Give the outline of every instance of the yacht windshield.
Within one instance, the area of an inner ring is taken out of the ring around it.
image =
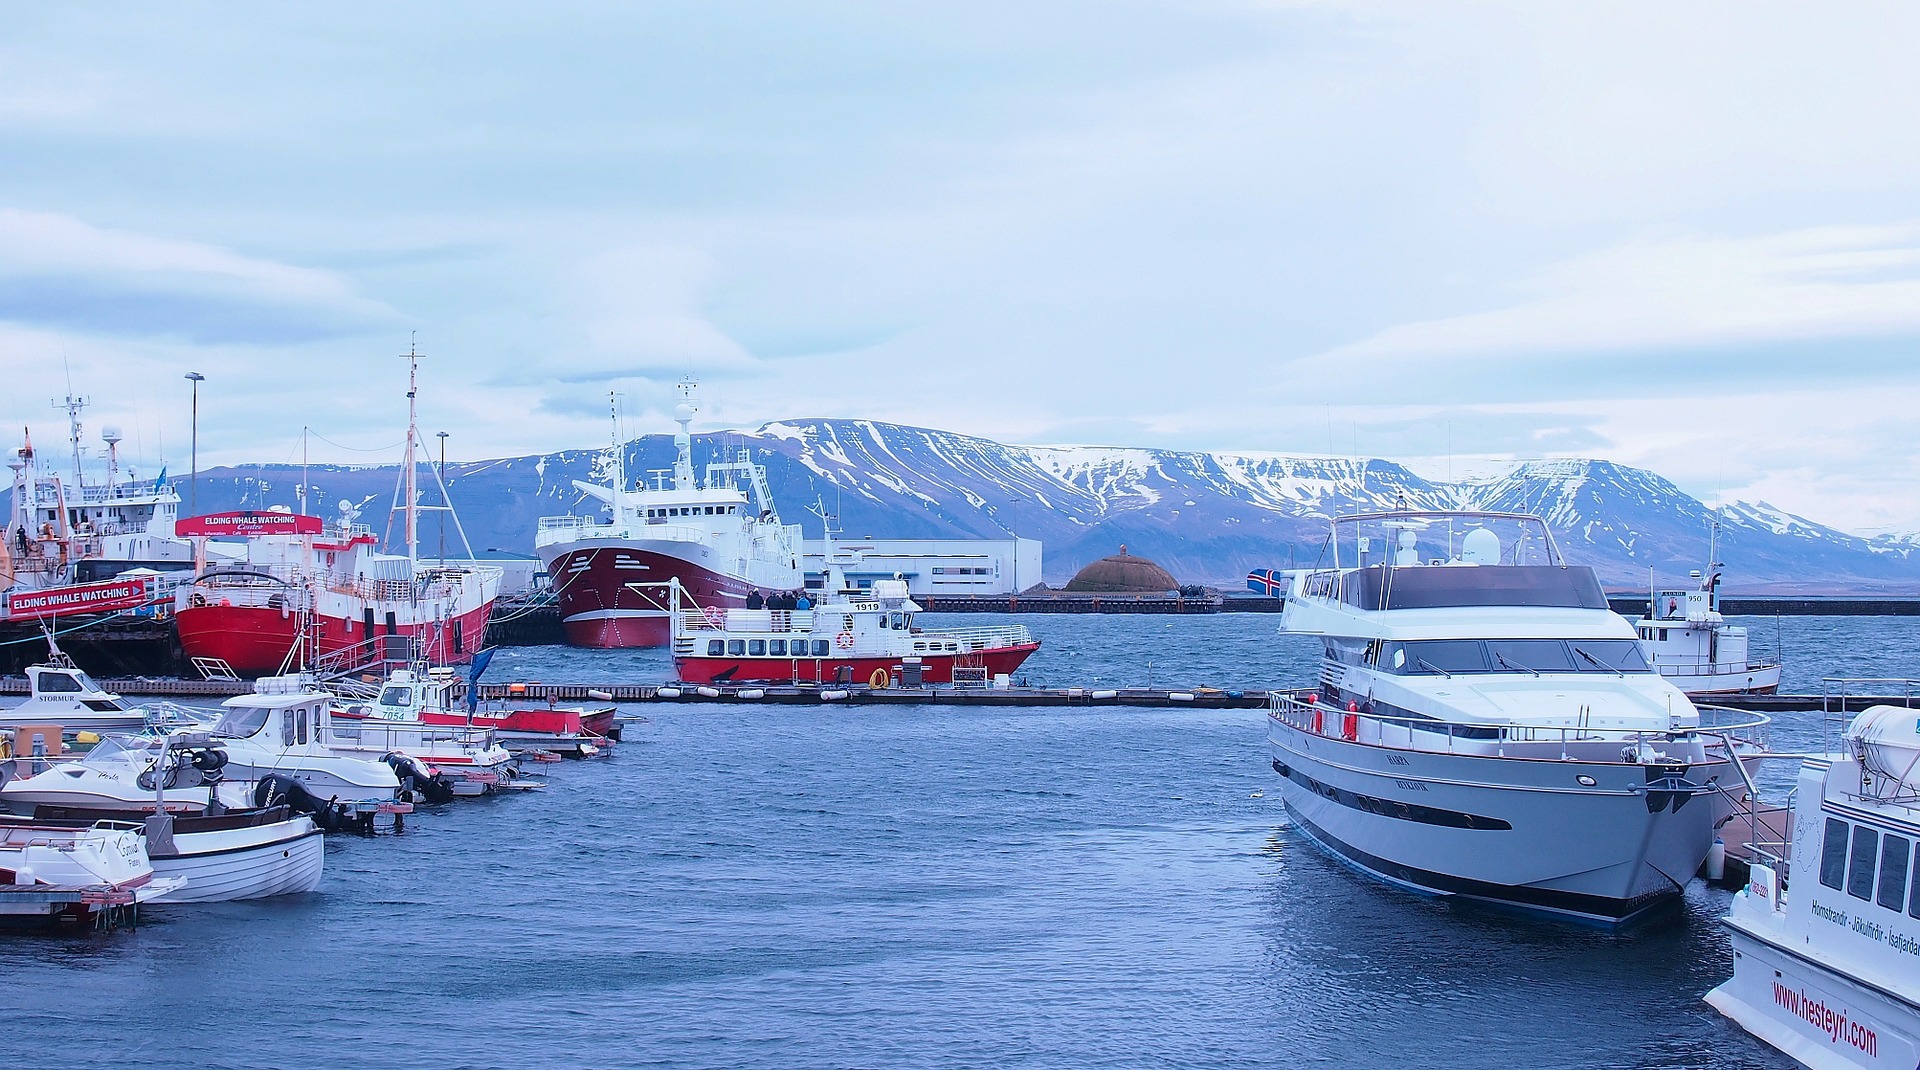
[[[391,686],[384,689],[379,700],[380,704],[391,706],[410,706],[411,693],[410,689],[404,686]]]
[[[1638,640],[1618,639],[1614,640],[1584,640],[1571,643],[1572,648],[1583,663],[1579,668],[1586,670],[1629,672],[1644,672],[1651,671]]]
[[[266,708],[241,706],[229,709],[220,719],[211,731],[212,735],[225,738],[241,739],[250,737],[260,731],[272,711]]]
[[[1539,672],[1564,672],[1577,671],[1573,658],[1564,640],[1500,640],[1487,642],[1489,652],[1497,663],[1514,670]]]
[[[1474,673],[1566,673],[1573,672],[1619,674],[1652,672],[1636,639],[1561,640],[1557,639],[1527,639],[1521,640],[1425,640],[1386,645],[1380,664],[1393,674],[1449,676]]]

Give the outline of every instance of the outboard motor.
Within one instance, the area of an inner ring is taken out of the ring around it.
[[[395,751],[384,756],[382,760],[391,767],[402,784],[403,793],[412,791],[425,801],[438,804],[451,801],[455,794],[452,784],[444,776],[413,756]]]
[[[325,832],[341,832],[354,827],[355,820],[349,808],[336,802],[320,800],[295,778],[281,774],[270,774],[257,781],[253,801],[256,807],[265,808],[285,804],[294,812],[310,815],[316,825]]]

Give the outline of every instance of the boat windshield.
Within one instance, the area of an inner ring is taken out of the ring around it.
[[[382,691],[379,701],[380,705],[405,707],[411,705],[411,689],[405,686],[388,686]]]
[[[264,707],[239,706],[229,709],[212,729],[211,734],[218,737],[238,739],[248,738],[258,733],[265,724],[272,710]]]
[[[1391,673],[1410,676],[1500,673],[1601,673],[1616,674],[1652,672],[1636,639],[1527,639],[1521,640],[1426,640],[1385,644],[1379,664]]]

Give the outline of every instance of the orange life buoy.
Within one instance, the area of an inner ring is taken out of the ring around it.
[[[847,631],[842,631],[835,637],[835,644],[842,649],[850,649],[854,644],[854,638],[851,632]]]

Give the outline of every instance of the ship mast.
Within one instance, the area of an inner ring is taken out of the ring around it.
[[[696,383],[688,378],[677,385],[682,398],[674,409],[674,418],[679,428],[675,435],[676,455],[673,476],[675,490],[684,492],[696,489],[691,450],[690,424],[697,410],[692,401],[691,394]]]
[[[620,428],[617,401],[618,394],[610,390],[608,395],[610,416],[612,461],[613,465],[612,496],[609,503],[612,511],[611,522],[617,526],[624,522],[622,499],[625,484],[623,448],[620,438]]]
[[[409,418],[403,463],[405,504],[405,539],[409,564],[418,564],[418,522],[416,456],[415,449],[418,436],[417,419],[417,379],[418,361],[417,346],[410,344],[410,352],[406,355],[410,363],[408,392]]]

